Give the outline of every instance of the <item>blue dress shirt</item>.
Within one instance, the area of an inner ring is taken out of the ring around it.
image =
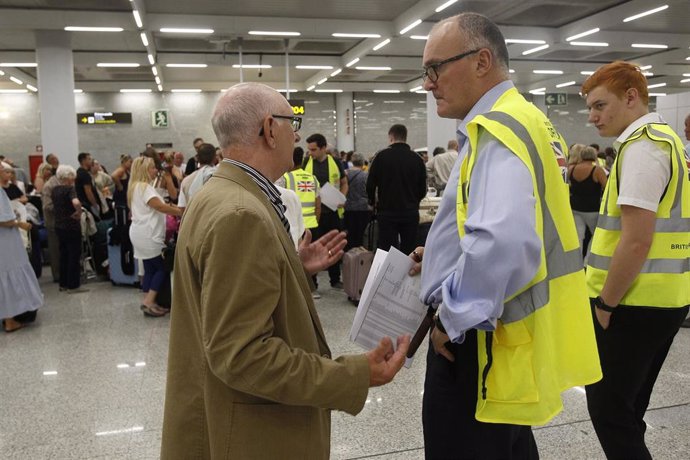
[[[526,285],[535,275],[539,266],[542,243],[535,229],[535,198],[531,175],[526,165],[504,145],[484,130],[480,130],[476,159],[469,192],[465,235],[461,240],[457,229],[456,200],[460,166],[468,151],[466,123],[478,115],[488,112],[502,94],[513,87],[512,81],[504,81],[483,95],[459,126],[457,132],[460,149],[437,213],[428,235],[422,266],[422,283],[420,299],[426,304],[437,307],[441,304],[440,318],[451,340],[460,344],[464,339],[464,332],[469,329],[494,330],[503,310],[504,300]]]

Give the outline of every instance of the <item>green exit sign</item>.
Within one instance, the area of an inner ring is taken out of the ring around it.
[[[545,99],[546,105],[553,106],[563,106],[567,105],[567,93],[545,93]]]

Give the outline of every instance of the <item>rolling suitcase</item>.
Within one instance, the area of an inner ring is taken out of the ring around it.
[[[110,279],[113,285],[120,285],[139,286],[139,278],[135,269],[132,274],[125,274],[123,270],[123,265],[121,255],[122,254],[120,245],[113,244],[112,238],[113,236],[113,229],[108,229],[108,241],[111,243],[107,246],[109,265]],[[134,258],[132,264],[136,267],[136,262]],[[125,267],[130,264],[124,264]]]
[[[344,254],[343,258],[342,271],[344,290],[347,295],[349,300],[356,303],[360,300],[361,294],[363,289],[373,261],[374,253],[362,247],[358,247],[350,250]]]

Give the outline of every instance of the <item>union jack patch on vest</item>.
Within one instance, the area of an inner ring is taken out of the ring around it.
[[[314,183],[309,181],[298,181],[297,183],[297,187],[298,191],[303,192],[313,192],[315,189]]]

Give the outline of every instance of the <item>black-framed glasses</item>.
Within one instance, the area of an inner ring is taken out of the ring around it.
[[[460,60],[468,56],[478,52],[482,49],[480,48],[465,52],[444,60],[437,63],[432,64],[423,67],[422,79],[425,81],[428,79],[433,83],[437,81],[439,77],[438,73],[441,66],[448,63]]]
[[[294,116],[290,116],[271,114],[272,117],[290,120],[291,126],[294,132],[298,132],[301,127],[302,121],[301,117]],[[264,132],[264,129],[262,125],[258,136],[263,136]]]

